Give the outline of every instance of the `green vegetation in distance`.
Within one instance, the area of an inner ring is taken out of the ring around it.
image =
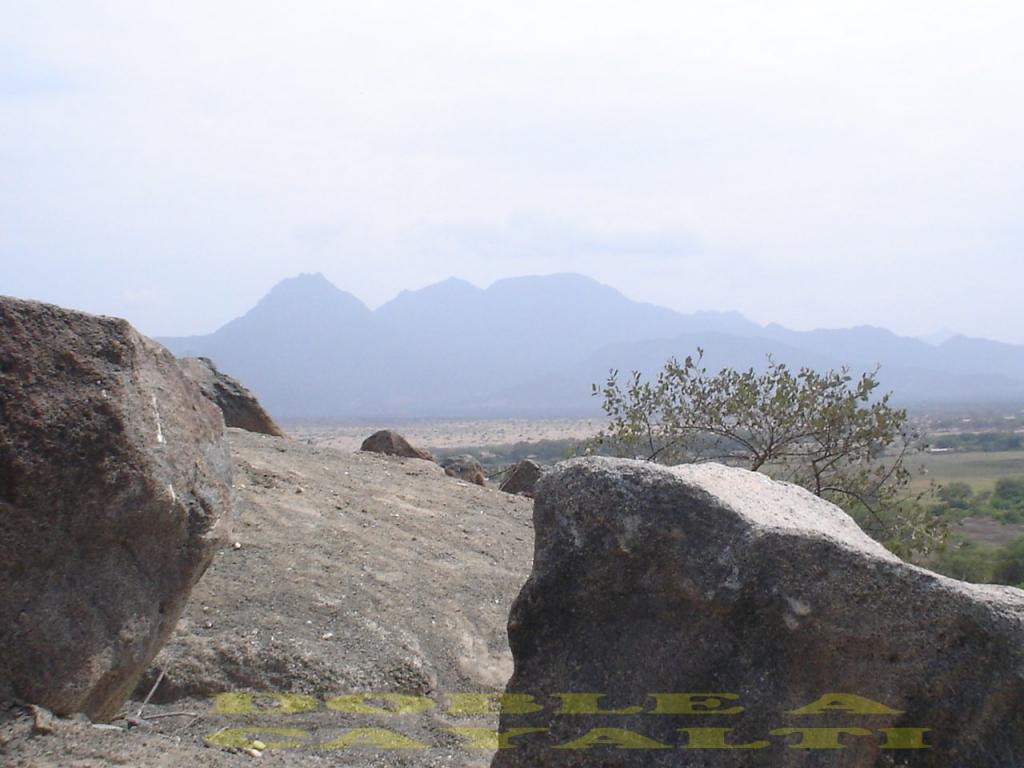
[[[939,488],[937,495],[939,502],[932,507],[935,512],[950,520],[960,520],[970,517],[988,517],[1003,523],[1024,523],[1024,476],[999,478],[995,483],[994,489],[977,492],[969,484],[957,481],[949,483]]]
[[[1024,451],[970,451],[966,450],[962,452],[937,453],[921,454],[913,462],[923,470],[923,474],[919,475],[913,480],[912,486],[921,491],[931,482],[941,485],[957,482],[966,483],[976,492],[991,491],[1000,478],[1017,475],[1024,475]]]
[[[1003,546],[989,546],[963,538],[957,537],[925,564],[931,569],[950,577],[974,583],[986,583],[1010,585],[1024,588],[1024,537],[1018,537]]]
[[[989,531],[1003,529],[1018,534],[1006,536],[1008,540],[994,546],[957,535],[925,563],[930,568],[951,577],[978,583],[994,583],[1020,586],[1024,580],[1024,538],[1019,535],[1021,525],[1024,521],[1024,476],[998,478],[994,480],[992,490],[976,491],[965,482],[954,481],[940,487],[937,494],[938,502],[931,508],[953,524],[971,518],[975,527],[986,520],[993,521],[985,526]]]
[[[463,454],[473,455],[481,464],[487,477],[491,482],[502,483],[513,466],[523,459],[531,459],[540,464],[552,464],[581,454],[584,449],[577,439],[545,439],[540,441],[478,446],[469,446],[431,450],[437,461],[442,463],[446,458]]]
[[[1011,452],[1024,450],[1024,433],[1000,431],[987,431],[985,432],[960,432],[935,435],[929,443],[933,448],[954,451],[983,452]]]

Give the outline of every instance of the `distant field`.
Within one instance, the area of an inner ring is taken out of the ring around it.
[[[974,542],[988,546],[1002,546],[1016,539],[1024,537],[1024,524],[1018,524],[1002,523],[991,518],[976,517],[965,519],[952,527],[952,533],[960,535]]]
[[[353,424],[284,424],[284,428],[292,437],[345,450],[358,450],[363,440],[378,429],[392,429],[400,433],[416,446],[433,450],[508,445],[519,443],[534,443],[546,440],[584,440],[593,436],[606,424],[601,418],[588,419],[557,419],[547,420],[515,419],[493,420],[400,420]]]
[[[913,458],[912,466],[924,466],[926,475],[915,480],[915,487],[923,488],[932,480],[942,484],[959,481],[969,484],[976,492],[992,490],[997,480],[1002,477],[1013,476],[1024,476],[1024,451],[1008,451],[1004,452],[981,452],[938,454],[932,454]]]

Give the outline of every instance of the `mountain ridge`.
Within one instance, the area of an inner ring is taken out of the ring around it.
[[[853,371],[879,369],[880,382],[903,402],[1024,401],[1024,347],[957,335],[935,345],[875,326],[794,331],[774,323],[762,326],[734,311],[685,313],[630,299],[614,288],[577,273],[506,278],[483,288],[454,277],[417,290],[406,290],[374,310],[318,273],[299,275],[279,282],[248,312],[207,335],[158,338],[178,356],[211,356],[222,370],[246,383],[278,418],[335,420],[390,416],[454,417],[520,415],[578,415],[596,412],[598,404],[590,396],[590,383],[603,381],[609,368],[640,369],[652,375],[669,356],[684,357],[703,345],[709,366],[760,367],[770,354],[794,367],[850,367]]]

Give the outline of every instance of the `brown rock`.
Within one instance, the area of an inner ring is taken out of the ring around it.
[[[281,429],[264,409],[252,392],[234,378],[219,371],[213,361],[204,357],[196,358],[180,358],[179,363],[186,375],[198,385],[203,395],[213,402],[221,409],[226,426],[244,429],[248,431],[281,437],[285,436]]]
[[[0,690],[64,715],[80,711],[97,721],[114,716],[174,627],[195,582],[205,570],[231,519],[231,469],[221,414],[184,375],[171,353],[135,331],[126,321],[83,314],[40,303],[0,297],[0,685]]]
[[[540,464],[529,459],[523,459],[513,466],[509,471],[507,476],[498,490],[512,494],[517,494],[533,498],[536,486],[544,471]]]
[[[446,474],[464,481],[482,486],[486,485],[486,478],[482,465],[473,457],[469,455],[460,455],[446,458],[441,464]]]
[[[1020,764],[1024,745],[1024,592],[1011,587],[968,585],[904,563],[867,537],[842,510],[796,486],[774,482],[763,475],[713,464],[667,468],[636,461],[590,458],[563,463],[539,482],[534,509],[536,543],[532,573],[510,610],[509,637],[516,665],[507,692],[532,695],[544,709],[502,712],[501,727],[547,729],[515,737],[517,748],[499,751],[493,768],[568,766],[700,766],[873,768],[879,766],[1002,768]]]
[[[417,458],[432,461],[433,457],[429,452],[414,447],[400,434],[391,430],[380,430],[365,439],[361,446],[361,450],[371,452],[410,458]]]

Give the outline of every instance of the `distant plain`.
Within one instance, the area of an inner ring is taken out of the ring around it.
[[[1024,475],[1024,451],[965,452],[954,452],[939,454],[926,454],[914,458],[912,465],[921,467],[926,471],[915,480],[915,487],[922,488],[932,481],[942,484],[957,482],[967,483],[976,492],[991,491],[999,478]]]
[[[304,422],[285,424],[284,428],[290,436],[316,444],[343,450],[358,450],[363,440],[378,429],[392,429],[398,431],[415,446],[430,449],[479,448],[520,443],[532,443],[548,440],[584,441],[596,435],[605,424],[601,418],[581,419],[511,419],[474,420],[470,419],[456,420],[431,419],[364,421],[353,423],[320,423]]]

